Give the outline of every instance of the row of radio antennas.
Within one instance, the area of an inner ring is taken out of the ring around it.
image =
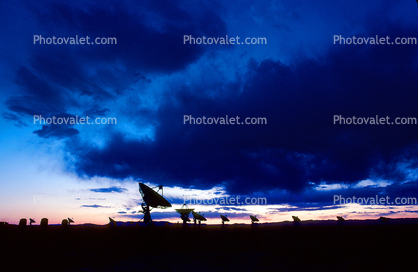
[[[142,211],[138,211],[144,214],[142,220],[147,224],[152,224],[152,221],[150,211],[154,208],[159,208],[164,209],[172,206],[163,196],[163,184],[153,188],[148,186],[141,182],[139,182],[139,191],[142,197],[142,201],[141,205]],[[190,208],[185,204],[183,204],[180,209],[174,209],[179,213],[184,225],[191,221],[188,214],[192,213],[193,217],[194,223],[199,222],[200,225],[202,221],[207,221],[203,214],[198,213],[194,211],[194,208]],[[222,223],[223,224],[230,221],[227,216],[221,215]],[[251,215],[250,217],[253,224],[259,221],[256,217]],[[153,190],[158,187],[157,191]],[[161,190],[161,196],[159,193]]]

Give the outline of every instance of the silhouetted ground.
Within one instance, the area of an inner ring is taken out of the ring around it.
[[[340,225],[335,221],[324,221],[320,224],[307,221],[295,226],[291,223],[256,225],[194,226],[127,227],[89,226],[71,226],[64,228],[60,226],[49,226],[45,229],[35,226],[20,227],[11,225],[0,228],[0,238],[2,242],[2,262],[1,271],[146,271],[224,271],[228,270],[239,271],[399,271],[415,269],[418,252],[418,220],[394,220],[384,223],[373,221],[346,221],[344,225]]]

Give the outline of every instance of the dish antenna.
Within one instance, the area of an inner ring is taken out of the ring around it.
[[[71,223],[75,223],[74,222],[72,218],[68,218],[68,225],[70,225]]]
[[[139,191],[142,197],[143,201],[141,205],[142,209],[142,212],[144,215],[143,219],[145,223],[149,225],[153,223],[151,218],[150,211],[154,208],[159,208],[164,209],[170,207],[171,207],[171,205],[163,196],[163,185],[157,186],[158,190],[159,191],[156,191],[142,183],[139,183]],[[158,193],[161,189],[161,195]]]
[[[252,225],[253,224],[257,222],[259,222],[259,218],[258,220],[255,216],[250,215]]]
[[[30,221],[30,225],[32,225],[32,223],[36,223],[34,219],[30,218],[29,217]]]
[[[222,224],[223,226],[225,222],[229,222],[230,220],[226,217],[228,216],[221,215],[220,216],[222,220]]]
[[[337,220],[340,222],[344,222],[345,220],[343,217],[339,216],[337,216]]]
[[[200,226],[201,222],[202,221],[206,221],[208,220],[204,217],[204,213],[203,215],[199,213],[192,211],[192,214],[194,218],[194,224],[196,225],[197,220],[198,221]]]
[[[188,221],[189,223],[191,220],[189,218],[190,211],[191,212],[193,212],[194,208],[193,209],[189,208],[186,204],[183,204],[180,209],[175,209],[181,216],[182,221],[183,219],[183,224],[186,225]]]
[[[117,222],[113,219],[109,217],[109,222],[110,220],[109,225],[109,226],[116,227],[117,226]]]
[[[298,218],[298,216],[292,216],[292,217],[294,221],[294,222],[298,223],[301,222],[301,219]]]

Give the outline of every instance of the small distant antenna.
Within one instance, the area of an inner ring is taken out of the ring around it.
[[[208,220],[204,217],[204,213],[203,215],[199,213],[192,211],[192,214],[194,218],[194,224],[196,225],[197,220],[199,223],[199,225],[201,225],[201,221],[206,221]]]
[[[70,223],[74,223],[74,222],[72,218],[68,218],[68,225],[70,225]]]
[[[253,224],[259,222],[259,219],[256,218],[256,216],[250,215],[252,225]]]
[[[292,216],[294,223],[294,225],[299,225],[301,221],[302,220],[297,217],[299,216]]]
[[[35,223],[36,223],[34,219],[30,218],[29,217],[30,221],[30,225],[34,224]]]
[[[109,226],[114,227],[118,226],[117,225],[116,221],[110,217],[109,218],[109,222],[110,220],[109,225]]]
[[[220,216],[222,220],[222,224],[223,226],[225,222],[229,222],[230,221],[227,217],[227,215],[223,216],[225,215],[220,215]]]

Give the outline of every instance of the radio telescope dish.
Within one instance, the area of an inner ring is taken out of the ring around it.
[[[71,225],[69,224],[74,223],[73,219],[69,218],[68,219],[68,225]]]
[[[301,219],[298,218],[298,216],[292,216],[292,217],[294,221],[294,222],[298,223],[301,222]]]
[[[199,223],[200,226],[202,220],[203,221],[207,221],[207,219],[202,214],[192,211],[192,214],[194,218],[194,221],[195,225],[197,220]]]
[[[162,195],[161,195],[156,191],[142,183],[139,183],[139,190],[144,201],[147,205],[153,208],[160,208],[164,209],[172,206],[171,205]],[[163,190],[163,186],[161,184],[160,186],[158,186],[159,190]]]
[[[346,221],[345,220],[343,217],[339,216],[337,216],[337,220],[340,222]]]
[[[184,226],[186,223],[192,221],[189,219],[189,215],[194,209],[189,208],[186,204],[183,204],[180,209],[175,209],[181,216],[181,218],[183,221]]]
[[[221,215],[220,216],[222,220],[222,222],[223,226],[225,222],[229,222],[230,220],[226,217],[228,216]]]
[[[32,223],[36,223],[34,219],[30,218],[29,217],[30,221],[30,225],[32,225]]]
[[[117,226],[117,222],[113,219],[109,217],[109,222],[110,220],[109,225],[109,226],[116,227]]]
[[[250,215],[252,225],[253,224],[257,222],[259,222],[259,218],[258,220],[255,216]]]
[[[164,198],[162,194],[161,195],[157,192],[159,191],[163,191],[163,187],[162,185],[158,186],[158,191],[156,191],[142,183],[139,183],[139,191],[142,197],[143,201],[141,205],[142,209],[142,212],[144,215],[143,219],[146,224],[152,224],[152,218],[151,220],[150,210],[153,208],[159,208],[164,209],[172,206],[171,205],[165,198]]]

